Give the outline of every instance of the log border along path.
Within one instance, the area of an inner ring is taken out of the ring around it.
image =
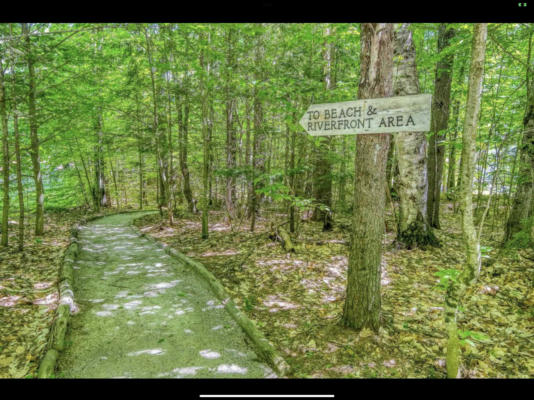
[[[253,323],[235,305],[217,279],[201,264],[141,233],[132,224],[133,220],[150,212],[111,214],[77,228],[77,256],[73,264],[73,289],[76,305],[70,309],[72,313],[62,349],[58,357],[56,377],[77,378],[247,378],[280,377],[289,372],[289,367]]]

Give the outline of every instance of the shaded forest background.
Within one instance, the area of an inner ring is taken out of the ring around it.
[[[350,208],[353,182],[355,141],[353,137],[314,138],[304,134],[297,122],[310,104],[353,99],[357,91],[360,53],[358,25],[344,24],[229,24],[209,25],[181,24],[138,25],[44,24],[2,24],[3,91],[2,118],[6,124],[9,153],[9,214],[14,220],[22,203],[17,198],[17,153],[19,157],[24,209],[31,214],[43,207],[49,210],[79,206],[94,207],[140,208],[156,204],[167,209],[199,209],[203,194],[203,168],[207,168],[207,201],[211,210],[224,207],[236,223],[253,208],[288,208],[299,213],[323,205],[336,213]],[[525,24],[497,24],[489,26],[480,120],[478,127],[474,191],[476,216],[480,219],[489,204],[494,228],[503,222],[495,220],[499,208],[509,215],[521,170],[519,163],[530,75],[532,26]],[[440,30],[437,24],[412,24],[420,93],[433,93],[436,89],[436,65],[447,68],[450,90],[444,127],[436,134],[428,134],[428,162],[429,184],[452,200],[458,187],[462,132],[471,46],[471,25],[454,24]],[[396,154],[391,145],[387,175],[392,195],[395,199]],[[439,228],[439,213],[435,214],[429,224]]]

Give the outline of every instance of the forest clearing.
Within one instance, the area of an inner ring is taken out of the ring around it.
[[[119,23],[0,23],[1,214],[0,271],[0,378],[534,378],[534,65],[532,24],[460,23],[234,23]]]

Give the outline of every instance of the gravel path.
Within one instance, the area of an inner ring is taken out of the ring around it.
[[[58,377],[73,378],[240,378],[253,378],[274,377],[273,371],[260,361],[248,344],[244,333],[226,311],[205,282],[192,271],[146,239],[139,236],[131,225],[132,220],[144,213],[129,213],[110,216],[96,220],[81,228],[79,236],[81,251],[74,268],[75,298],[80,310],[72,318],[66,339],[67,349],[61,354],[58,365]]]

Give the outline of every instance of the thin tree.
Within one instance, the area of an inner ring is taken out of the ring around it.
[[[236,180],[234,172],[236,165],[236,156],[237,148],[236,133],[234,124],[235,120],[234,116],[236,111],[236,99],[233,90],[234,85],[232,81],[232,71],[236,69],[235,44],[236,29],[232,26],[228,28],[226,35],[226,55],[225,82],[226,134],[226,166],[227,170],[226,183],[226,192],[225,197],[226,207],[230,220],[235,219],[236,215],[235,205],[236,197]]]
[[[332,145],[332,137],[318,137],[318,146],[315,146],[315,167],[313,177],[314,198],[322,205],[315,207],[312,219],[323,222],[323,230],[327,231],[332,229],[333,224],[331,208],[332,204],[332,165],[330,153]],[[324,33],[325,41],[323,47],[324,75],[325,90],[327,93],[335,87],[335,83],[333,80],[334,47],[331,41],[332,31],[331,27],[327,26]]]
[[[206,41],[206,33],[202,32],[201,35],[200,61],[201,73],[200,81],[201,101],[201,121],[203,152],[202,177],[202,186],[203,188],[201,200],[202,224],[202,239],[208,239],[208,222],[209,204],[208,200],[209,184],[209,131],[209,114],[207,95],[208,97],[207,83],[207,79],[209,79],[209,62],[206,58],[206,51],[209,41],[209,33]]]
[[[263,32],[256,32],[255,62],[255,79],[253,108],[254,118],[253,123],[254,135],[252,153],[252,172],[250,198],[250,209],[251,225],[250,229],[253,233],[255,226],[256,216],[259,212],[259,205],[262,199],[262,195],[257,193],[263,186],[262,179],[265,172],[266,152],[266,137],[265,128],[263,122],[263,103],[260,96],[263,89],[259,86],[263,84],[263,71],[264,53]]]
[[[189,54],[189,32],[184,32],[184,66],[183,79],[179,82],[176,77],[176,104],[178,127],[178,142],[179,164],[182,175],[182,191],[190,212],[195,212],[195,204],[190,182],[190,175],[188,163],[188,138],[189,124],[190,102],[190,74],[188,58]],[[173,59],[177,61],[175,45],[172,41],[172,49]],[[172,74],[175,78],[176,74]]]
[[[18,111],[17,107],[18,99],[16,87],[16,59],[11,46],[11,59],[13,67],[11,77],[12,75],[12,100],[13,122],[14,137],[15,141],[14,145],[16,165],[17,187],[17,194],[19,205],[19,217],[18,245],[17,247],[18,251],[22,251],[24,247],[24,229],[25,231],[24,222],[25,215],[24,198],[24,194],[22,180],[22,164],[21,160],[20,137],[18,121]],[[10,32],[12,35],[12,24],[10,24]]]
[[[462,228],[462,235],[465,247],[466,261],[463,269],[459,273],[457,278],[453,276],[447,287],[445,317],[448,335],[446,365],[448,378],[454,378],[459,376],[459,347],[457,325],[456,319],[458,307],[467,288],[478,276],[481,264],[480,247],[473,219],[473,191],[472,187],[475,164],[476,136],[479,121],[487,32],[487,24],[476,24],[474,28],[466,110],[462,140],[462,163],[460,172],[462,177],[459,197],[460,201]]]
[[[145,26],[144,32],[146,45],[148,64],[150,72],[152,96],[152,116],[153,114],[152,127],[153,133],[156,139],[156,156],[158,172],[158,186],[159,190],[158,207],[160,211],[160,215],[163,215],[163,208],[168,206],[169,191],[168,180],[167,149],[167,141],[163,130],[160,125],[159,114],[159,106],[158,89],[156,83],[155,71],[156,69],[154,61],[152,37],[149,33],[149,29]]]
[[[30,149],[36,193],[36,207],[35,236],[41,236],[44,232],[44,190],[40,164],[40,144],[38,136],[38,125],[36,107],[36,93],[35,70],[35,57],[31,42],[29,24],[23,23],[22,30],[25,40],[25,52],[28,71],[28,96],[29,114],[28,114],[30,129]]]
[[[450,200],[455,198],[454,192],[456,187],[456,156],[458,132],[460,128],[460,100],[456,98],[453,103],[452,112],[452,121],[454,121],[454,129],[449,134],[449,152],[448,161],[447,184],[447,198]],[[458,74],[457,80],[461,88],[463,89],[463,85],[465,78],[465,74],[466,58],[462,58],[461,65]],[[453,97],[457,97],[457,95],[453,95]]]
[[[427,212],[428,222],[431,227],[440,228],[439,219],[440,198],[445,148],[443,143],[446,137],[446,130],[448,126],[450,99],[452,76],[452,70],[454,59],[454,54],[448,48],[455,33],[454,29],[443,23],[439,25],[438,34],[438,52],[441,58],[436,65],[434,92],[431,111],[431,133],[428,152],[428,191]]]
[[[9,204],[10,200],[9,193],[9,172],[10,170],[8,133],[7,100],[6,95],[3,62],[3,54],[0,54],[0,117],[2,128],[2,148],[3,162],[2,166],[3,174],[3,193],[2,210],[1,246],[8,247],[8,230]]]

